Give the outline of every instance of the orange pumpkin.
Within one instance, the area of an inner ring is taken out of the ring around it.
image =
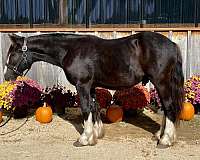
[[[37,121],[39,121],[41,123],[48,123],[52,121],[52,115],[53,113],[51,107],[49,107],[45,102],[43,106],[44,107],[39,107],[36,111],[35,116]]]
[[[0,124],[3,120],[3,118],[2,118],[3,116],[3,112],[0,108]]]
[[[117,105],[112,105],[107,109],[106,116],[109,121],[115,123],[113,122],[118,122],[122,121],[123,117],[123,111],[121,107]]]
[[[181,114],[180,112],[179,118],[180,120],[184,120],[188,121],[192,119],[193,119],[195,111],[194,106],[189,102],[184,102],[182,107]]]

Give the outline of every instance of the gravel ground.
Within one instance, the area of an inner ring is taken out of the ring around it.
[[[110,124],[105,123],[106,134],[103,139],[98,140],[98,144],[94,146],[76,147],[73,144],[79,136],[79,132],[80,126],[78,123],[80,121],[79,112],[69,111],[65,116],[61,117],[54,115],[52,123],[46,124],[41,124],[35,120],[35,116],[29,116],[28,121],[26,118],[22,119],[11,119],[6,126],[0,128],[0,160],[68,160],[113,160],[136,160],[134,159],[143,160],[191,160],[200,160],[200,125],[200,116],[196,116],[191,122],[181,122],[178,132],[179,138],[177,143],[172,147],[165,149],[160,149],[156,147],[156,141],[151,140],[154,133],[158,130],[161,119],[161,115],[150,113],[152,112],[147,111],[133,118],[127,119],[123,122]]]

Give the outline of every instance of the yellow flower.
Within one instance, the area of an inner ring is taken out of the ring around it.
[[[199,77],[197,76],[192,76],[192,80],[194,80],[198,81],[199,79]]]
[[[17,79],[17,81],[28,80],[30,78],[23,76],[18,76]]]
[[[11,98],[9,94],[13,91],[13,90],[16,86],[17,85],[10,81],[6,81],[0,84],[0,107],[2,107],[6,109],[10,109],[11,107],[12,99],[13,101],[12,96]]]

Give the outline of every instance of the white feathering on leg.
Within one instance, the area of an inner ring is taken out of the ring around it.
[[[92,120],[92,114],[90,111],[88,118],[88,120],[86,121],[84,121],[84,130],[80,138],[79,139],[79,143],[83,145],[93,145],[97,143],[97,137],[95,131],[94,133],[94,128]]]
[[[174,145],[173,144],[176,140],[176,129],[173,122],[167,117],[166,118],[166,123],[164,133],[159,142],[160,144],[168,146]]]

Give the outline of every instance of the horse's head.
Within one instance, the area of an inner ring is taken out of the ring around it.
[[[29,55],[29,50],[27,46],[27,40],[25,37],[21,37],[14,34],[10,35],[9,34],[10,41],[11,39],[12,44],[11,44],[7,54],[7,59],[6,64],[4,70],[4,74],[5,80],[14,80],[19,76],[23,75],[23,72],[28,69],[30,69],[32,62],[32,57],[30,53]]]

